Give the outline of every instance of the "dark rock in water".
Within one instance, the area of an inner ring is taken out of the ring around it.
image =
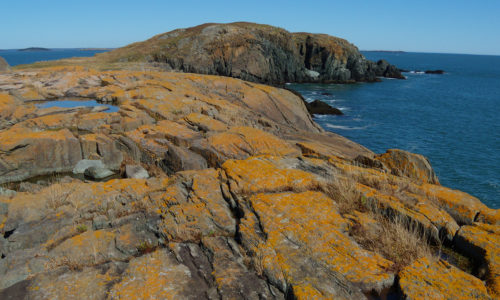
[[[106,178],[111,176],[115,174],[114,172],[106,168],[92,166],[92,167],[87,168],[84,173],[85,177],[86,177],[97,180]]]
[[[405,79],[405,78],[401,73],[401,72],[398,68],[393,65],[389,64],[386,60],[379,60],[376,64],[372,63],[371,67],[374,68],[375,73],[377,76],[384,77],[401,79]]]
[[[313,82],[332,83],[373,82],[378,81],[377,77],[383,76],[404,79],[397,68],[385,62],[382,66],[365,58],[354,45],[343,39],[324,34],[294,33],[273,26],[242,22],[226,24],[205,24],[190,28],[176,30],[156,36],[148,40],[101,54],[99,58],[109,62],[136,62],[156,64],[165,68],[186,72],[227,76],[255,82],[274,84],[282,84],[286,82]]]
[[[8,64],[3,57],[0,57],[0,72],[7,71],[10,69]]]
[[[427,70],[426,69],[425,74],[443,74],[445,73],[444,70]]]
[[[306,106],[310,114],[333,115],[343,115],[342,111],[338,109],[333,107],[326,103],[320,100],[314,100],[314,101],[310,103],[306,103]]]
[[[327,96],[331,96],[332,94],[328,92],[322,92],[319,94]]]

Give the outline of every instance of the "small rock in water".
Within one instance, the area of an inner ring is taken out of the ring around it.
[[[326,103],[320,100],[314,100],[314,101],[310,103],[306,103],[306,106],[310,114],[335,115],[343,115],[342,111],[338,109],[333,107]]]
[[[445,73],[444,70],[427,70],[426,69],[425,74],[443,74]]]
[[[149,174],[148,173],[142,166],[138,165],[126,165],[125,168],[125,173],[127,178],[141,179],[145,179],[149,178]]]
[[[85,177],[87,177],[93,179],[98,179],[96,180],[107,178],[105,177],[109,177],[115,174],[115,173],[108,169],[107,168],[99,167],[92,166],[92,167],[87,168],[84,173]]]

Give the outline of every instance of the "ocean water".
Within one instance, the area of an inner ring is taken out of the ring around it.
[[[0,50],[0,56],[4,58],[8,62],[10,66],[14,66],[22,64],[28,64],[40,61],[56,60],[59,59],[75,57],[89,57],[93,56],[97,53],[105,52],[107,50],[92,50],[70,49],[50,49],[50,51],[20,51],[13,49],[15,50]]]
[[[325,85],[315,84],[292,84],[288,86],[298,91],[308,100],[320,99],[343,111],[345,116],[319,116],[314,119],[327,130],[337,133],[357,142],[378,153],[382,153],[391,148],[398,148],[425,155],[429,159],[439,178],[442,185],[461,190],[477,197],[489,207],[500,208],[500,56],[491,56],[421,53],[364,52],[365,57],[372,60],[385,59],[403,69],[410,70],[428,70],[443,69],[446,73],[442,75],[410,73],[404,73],[408,80],[385,79],[378,83],[336,84]]]

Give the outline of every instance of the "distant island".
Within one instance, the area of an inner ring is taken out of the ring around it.
[[[30,48],[18,49],[18,51],[51,51],[50,49],[39,47],[28,47]]]
[[[406,53],[405,51],[397,50],[360,50],[363,52],[378,52],[395,53]]]

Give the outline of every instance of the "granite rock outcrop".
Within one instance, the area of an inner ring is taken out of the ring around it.
[[[270,84],[282,84],[286,82],[336,82],[341,83],[365,81],[377,81],[377,77],[404,78],[396,67],[383,60],[376,62],[368,61],[354,45],[343,39],[324,34],[292,33],[277,27],[243,22],[224,24],[216,24],[210,23],[184,29],[179,29],[156,36],[146,41],[132,44],[107,53],[99,54],[98,58],[107,62],[145,63],[169,70],[234,77],[249,81]]]
[[[498,297],[500,290],[498,282],[500,210],[490,209],[473,196],[441,186],[427,158],[396,149],[379,155],[336,134],[325,132],[312,120],[302,100],[291,91],[226,77],[194,74],[128,70],[98,71],[86,66],[59,66],[18,70],[0,75],[0,179],[2,192],[0,198],[0,299],[67,299],[84,295],[90,299],[349,299],[445,297],[486,299]],[[120,108],[118,112],[96,112],[85,108],[73,110],[39,108],[36,101],[64,99],[68,97],[112,103]],[[86,164],[111,169],[118,176],[101,182],[72,173]],[[448,257],[438,255],[442,246],[460,255],[485,272],[469,270]]]

